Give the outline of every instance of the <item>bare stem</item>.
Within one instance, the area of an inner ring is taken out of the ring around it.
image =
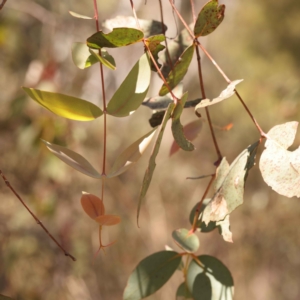
[[[217,164],[221,161],[222,157],[221,152],[218,145],[215,135],[208,107],[205,107],[206,114],[208,122],[212,137],[216,152],[217,152],[218,159]],[[201,66],[201,61],[200,52],[198,47],[196,47],[197,60],[198,68],[198,72],[200,85],[201,89],[202,97],[204,100],[206,97],[205,90],[203,80],[203,78]]]
[[[2,0],[2,3],[0,5],[0,10],[2,10],[2,9],[7,1],[8,0]]]
[[[216,176],[216,174],[212,174],[214,175],[211,175],[211,180],[210,180],[208,185],[200,201],[197,206],[195,213],[192,227],[191,232],[195,232],[196,231],[197,223],[200,213],[200,210],[202,206],[204,200],[214,180]]]
[[[74,257],[63,248],[47,229],[42,223],[35,215],[26,204],[15,190],[5,176],[1,170],[0,169],[0,174],[3,179],[5,183],[12,192],[19,200],[22,204],[35,220],[36,221],[38,225],[40,225],[47,234],[56,244],[60,249],[64,252],[65,256],[69,256],[73,261],[76,261],[76,258]]]
[[[195,13],[194,0],[190,0],[191,9],[192,11],[193,22],[195,25],[196,21],[196,17]]]
[[[103,108],[103,112],[104,116],[103,117],[104,123],[103,144],[103,150],[102,175],[105,176],[106,174],[106,161],[107,141],[107,110],[106,97],[105,90],[104,75],[103,66],[100,62],[100,70],[101,84],[102,90]],[[99,25],[99,16],[97,4],[97,0],[93,0],[94,6],[94,17],[96,21],[96,30],[98,31],[100,30]],[[101,49],[99,51],[99,55],[102,56]],[[102,187],[102,195],[103,193],[103,185]],[[102,200],[103,202],[103,197]]]

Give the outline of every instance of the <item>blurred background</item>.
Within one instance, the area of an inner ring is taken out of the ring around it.
[[[99,68],[95,66],[81,71],[73,64],[70,50],[73,42],[84,42],[95,30],[95,21],[75,19],[68,12],[69,10],[93,17],[93,0],[8,0],[0,14],[0,167],[12,185],[47,228],[77,260],[76,263],[64,256],[0,179],[0,293],[21,300],[88,299],[121,299],[128,277],[139,261],[150,254],[164,249],[166,245],[178,250],[171,237],[172,230],[190,226],[188,218],[192,208],[201,198],[209,179],[187,181],[186,177],[213,173],[216,156],[207,123],[203,122],[202,130],[194,143],[197,149],[191,153],[180,151],[169,158],[170,147],[173,141],[169,126],[165,133],[153,180],[141,211],[140,228],[136,226],[136,210],[139,191],[151,149],[149,148],[139,162],[123,175],[106,181],[105,202],[107,213],[121,215],[121,225],[103,229],[104,244],[116,240],[116,244],[94,258],[94,254],[98,248],[98,227],[83,211],[80,204],[81,191],[86,191],[100,196],[101,190],[100,182],[75,171],[50,154],[40,139],[65,146],[81,154],[100,170],[102,166],[102,148],[103,118],[85,123],[62,119],[42,108],[27,97],[20,87],[25,86],[76,96],[100,105],[102,101]],[[260,0],[219,0],[226,5],[225,19],[218,29],[201,41],[231,80],[245,79],[237,88],[265,132],[277,124],[299,119],[300,75],[300,2],[292,0]],[[244,204],[231,214],[231,228],[234,244],[225,243],[217,231],[199,234],[201,243],[199,254],[208,254],[217,257],[231,270],[235,285],[235,299],[278,299],[292,300],[300,298],[300,199],[280,197],[264,183],[257,165],[250,172],[246,186]],[[214,125],[221,127],[233,122],[233,128],[229,131],[215,130],[223,156],[230,162],[244,149],[259,138],[258,131],[235,96],[210,108]],[[108,118],[108,151],[107,164],[109,168],[119,153],[150,129],[148,122],[152,111],[141,106],[136,113],[126,119]],[[106,93],[109,100],[143,50],[140,44],[109,51],[116,59],[117,71],[105,70]],[[226,87],[226,82],[209,61],[202,55],[204,81],[208,98],[215,97]],[[129,0],[98,0],[100,21],[120,15],[132,15]],[[134,1],[139,18],[159,20],[159,2],[151,0]],[[184,279],[178,271],[169,283],[148,299],[175,299],[176,288]],[[184,89],[189,91],[189,100],[200,96],[195,58],[184,82]],[[165,22],[168,27],[167,36],[172,39],[183,26],[173,15],[168,0],[163,0]],[[176,5],[188,22],[192,22],[189,0],[176,0]],[[149,91],[149,96],[157,95],[161,82],[157,75],[153,73],[153,84]],[[192,109],[185,109],[183,117],[183,125],[197,118]],[[206,1],[196,0],[195,5],[197,14]],[[294,150],[300,142],[300,134],[296,135]],[[263,147],[258,150],[257,163]]]

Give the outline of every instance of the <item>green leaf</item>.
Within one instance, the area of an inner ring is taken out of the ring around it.
[[[155,60],[158,67],[161,68],[161,64],[158,61],[159,57],[158,56],[159,52],[163,50],[165,47],[165,46],[160,44],[161,42],[165,40],[165,36],[162,34],[158,35],[152,36],[146,39],[145,42],[147,44],[152,55]],[[152,60],[150,60],[151,70],[155,72],[157,72],[157,70]]]
[[[117,176],[128,170],[133,164],[137,162],[151,141],[155,132],[155,128],[140,138],[132,144],[118,156],[113,165],[112,168],[107,176],[109,178]]]
[[[233,279],[230,272],[227,268],[222,262],[215,258],[211,256],[206,255],[197,256],[202,265],[201,268],[195,259],[192,260],[189,266],[187,273],[187,285],[193,296],[194,300],[233,300],[233,292],[234,286]]]
[[[300,147],[293,151],[289,151],[286,149],[293,144],[297,130],[298,122],[290,122],[273,127],[268,133],[265,145],[266,148],[263,152],[260,159],[259,167],[264,180],[276,192],[287,197],[294,197],[292,196],[300,197]]]
[[[220,25],[224,18],[225,6],[226,5],[222,5],[218,6],[218,0],[212,0],[207,3],[204,6],[201,10],[199,14],[195,24],[194,33],[196,37],[202,36],[206,36],[212,32]]]
[[[151,76],[151,72],[148,58],[146,53],[141,56],[141,57],[132,69],[118,89],[115,93],[110,101],[107,106],[107,113],[114,116],[119,117],[124,117],[129,115],[135,111],[141,104],[145,98],[148,91]]]
[[[216,191],[210,202],[207,205],[203,213],[203,221],[207,224],[211,221],[221,221],[236,208],[243,203],[244,186],[249,171],[254,164],[254,160],[259,142],[256,142],[243,151],[234,161],[229,168],[226,158],[223,159],[217,171],[217,176],[215,186]]]
[[[171,113],[174,107],[174,103],[170,104],[164,116],[164,118],[161,126],[151,155],[149,161],[148,166],[145,173],[142,185],[139,196],[137,212],[137,223],[139,219],[140,210],[142,202],[146,194],[151,182],[154,171],[156,166],[156,162],[155,161],[158,154],[163,135],[167,122],[170,118],[171,117]]]
[[[194,45],[192,45],[186,49],[182,54],[171,71],[166,79],[167,82],[170,88],[172,89],[183,79],[186,74],[194,54]],[[159,95],[162,96],[166,95],[169,91],[166,85],[164,83],[159,91]]]
[[[135,18],[131,16],[118,16],[114,18],[106,20],[102,23],[102,26],[112,31],[114,28],[123,27],[137,28],[137,23]],[[167,30],[167,26],[162,24],[160,21],[138,19],[140,25],[145,37],[151,36],[154,35],[162,34]]]
[[[109,48],[113,48],[125,46],[132,44],[133,44],[142,40],[144,36],[143,32],[137,29],[124,27],[125,28],[114,28],[111,33],[106,34],[102,31],[97,32],[87,39],[87,43],[88,47],[96,49],[102,48],[104,47]]]
[[[62,94],[44,91],[38,90],[36,89],[23,87],[23,90],[34,100],[42,106],[59,116],[66,117],[64,118],[80,121],[90,121],[95,119],[99,117],[103,114],[102,110],[97,106],[85,100]]]
[[[79,14],[72,11],[69,11],[69,12],[72,16],[76,18],[87,19],[93,19],[95,18],[91,17]]]
[[[160,59],[163,63],[162,74],[163,72],[164,77],[167,77],[176,62],[185,50],[192,44],[193,44],[193,40],[186,28],[185,27],[175,39],[168,42],[168,52],[164,51],[163,55],[160,55]],[[192,25],[188,26],[191,28]]]
[[[76,170],[86,175],[94,178],[99,179],[102,177],[86,159],[77,153],[67,148],[58,145],[52,144],[46,141],[42,140],[50,151],[55,155],[61,160]]]
[[[230,97],[235,94],[235,89],[236,85],[243,81],[243,79],[239,80],[236,80],[230,83],[225,90],[222,91],[220,95],[212,100],[208,99],[205,99],[201,100],[199,104],[195,107],[195,111],[199,112],[198,111],[198,109],[206,107],[212,105],[216,104]]]
[[[186,139],[191,141],[195,139],[198,135],[199,134],[202,127],[202,120],[200,119],[196,120],[195,120],[189,123],[183,127],[183,133],[186,138]],[[176,153],[180,148],[175,140],[174,141],[170,150],[170,156]],[[187,101],[186,104],[188,103]]]
[[[149,256],[141,261],[137,266],[130,276],[126,287],[123,296],[123,300],[139,300],[144,298],[154,293],[162,287],[170,278],[176,270],[181,261],[181,256],[179,256],[177,252],[171,251],[160,251]]]
[[[188,140],[186,138],[183,131],[183,127],[181,123],[180,122],[180,117],[182,113],[185,104],[188,96],[187,92],[182,96],[181,101],[178,102],[174,109],[172,117],[172,130],[173,136],[176,142],[180,148],[186,151],[193,151],[194,149],[194,145]]]
[[[94,57],[93,57],[89,51],[89,49],[85,43],[75,42],[77,43],[73,43],[72,48],[72,58],[74,63],[78,68],[83,69],[87,68],[94,64],[98,62],[98,60]]]
[[[183,282],[178,288],[176,294],[176,300],[193,300],[193,296],[192,295],[188,289],[188,288],[185,282]]]
[[[92,56],[92,57],[105,66],[110,69],[115,70],[116,68],[116,66],[114,58],[110,55],[109,54],[105,49],[101,49],[101,52],[102,56],[101,56],[93,51],[94,50],[89,49],[89,51]]]
[[[182,228],[184,229],[179,229],[175,230],[172,232],[172,236],[176,244],[185,251],[191,253],[195,252],[199,249],[200,243],[199,238],[193,233],[189,233],[189,230]]]
[[[210,200],[211,199],[205,199],[202,204],[201,208],[200,209],[200,213],[196,225],[199,230],[200,231],[204,233],[210,232],[216,228],[217,227],[216,222],[210,221],[207,226],[203,221],[203,212],[207,204]],[[193,208],[191,211],[189,218],[191,225],[193,225],[194,218],[196,210],[198,206],[198,202]]]

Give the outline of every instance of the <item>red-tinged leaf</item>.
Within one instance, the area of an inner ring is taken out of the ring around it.
[[[121,222],[121,218],[119,216],[115,215],[102,215],[97,217],[96,216],[95,221],[98,223],[102,226],[110,226],[118,224]]]
[[[96,218],[105,214],[105,209],[102,200],[96,196],[95,195],[84,192],[82,192],[81,203],[83,210],[85,211],[88,216],[95,220]]]
[[[198,135],[199,134],[202,127],[202,120],[196,120],[194,121],[193,121],[183,127],[183,131],[184,135],[188,140],[193,141]],[[180,148],[176,142],[175,139],[170,150],[170,156],[177,152]]]

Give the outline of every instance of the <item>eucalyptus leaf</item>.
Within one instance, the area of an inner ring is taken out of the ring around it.
[[[289,151],[286,149],[293,144],[297,130],[298,122],[290,122],[275,126],[267,133],[267,140],[265,144],[266,149],[263,152],[260,159],[259,167],[264,181],[276,192],[287,197],[294,197],[292,196],[300,197],[300,147],[293,151]]]
[[[178,288],[176,292],[176,300],[193,300],[193,296],[192,295],[188,289],[187,285],[184,281]]]
[[[194,54],[194,45],[192,45],[185,50],[177,61],[173,68],[166,79],[168,85],[171,89],[171,90],[183,79],[186,74]],[[163,96],[170,92],[169,91],[166,85],[164,83],[159,92],[159,96]]]
[[[79,14],[75,12],[71,11],[68,12],[73,16],[73,17],[83,19],[93,19],[95,18],[91,17]]]
[[[185,251],[191,253],[195,252],[199,249],[200,243],[199,239],[194,233],[190,233],[189,230],[182,228],[183,229],[178,229],[173,231],[172,234],[172,236],[176,244]]]
[[[117,176],[128,170],[133,164],[137,162],[151,141],[155,133],[155,129],[154,129],[149,132],[140,138],[132,144],[117,157],[112,167],[112,168],[107,176],[109,178]]]
[[[183,127],[180,121],[180,117],[182,113],[185,104],[188,96],[188,95],[187,91],[182,97],[180,101],[177,104],[174,109],[172,117],[172,126],[171,126],[174,139],[180,148],[186,151],[192,151],[194,150],[194,146],[185,136],[183,131]]]
[[[46,145],[49,150],[61,160],[76,170],[86,175],[94,178],[99,179],[102,177],[86,159],[77,153],[65,147],[53,144],[49,142],[42,140],[42,142]]]
[[[93,57],[89,51],[89,49],[85,43],[75,42],[77,43],[73,43],[72,48],[72,58],[74,63],[78,68],[83,69],[87,68],[94,64],[98,62],[98,61],[94,56]]]
[[[181,261],[181,256],[177,252],[171,251],[162,251],[153,254],[147,257],[140,262],[131,274],[128,280],[128,282],[123,295],[123,300],[139,300],[144,298],[154,293],[162,287],[170,278],[176,270],[179,265]]]
[[[243,81],[243,79],[239,80],[232,81],[229,85],[228,85],[226,89],[222,91],[220,95],[218,97],[211,100],[209,99],[205,99],[201,100],[199,104],[195,107],[195,111],[198,111],[198,109],[206,107],[212,105],[216,104],[230,97],[235,94],[235,91],[236,85]]]
[[[105,49],[101,49],[101,56],[93,51],[94,50],[89,49],[89,51],[93,58],[96,59],[97,62],[99,62],[108,68],[114,70],[116,69],[116,66],[114,58],[110,55],[109,54]]]
[[[163,50],[165,47],[165,46],[160,44],[161,42],[165,40],[165,36],[162,34],[158,35],[152,36],[146,39],[145,38],[145,43],[146,43],[158,67],[161,68],[161,64],[158,61],[159,57],[158,56],[159,52]],[[157,72],[157,70],[152,60],[150,60],[151,68],[152,71]]]
[[[142,40],[144,36],[143,32],[137,29],[133,28],[123,27],[125,28],[115,28],[111,31],[113,32],[107,33],[107,34],[102,31],[97,32],[87,39],[87,43],[88,47],[96,49],[103,48],[103,47],[110,48],[122,47],[136,43]]]
[[[90,121],[95,119],[99,117],[103,114],[102,110],[97,106],[85,100],[62,94],[44,91],[38,90],[36,89],[23,87],[23,90],[34,100],[39,104],[59,116],[66,117],[64,118],[80,121]]]
[[[205,36],[211,33],[220,25],[224,18],[225,6],[226,5],[222,5],[218,6],[218,0],[212,0],[207,3],[204,6],[201,10],[198,16],[195,24],[194,33],[196,37],[203,36]]]
[[[192,293],[194,300],[233,300],[234,286],[233,279],[230,272],[226,266],[220,261],[214,257],[207,255],[202,255],[197,257],[201,264],[201,267],[195,259],[192,260],[189,266],[187,273],[187,278],[186,280],[188,289]]]
[[[256,142],[243,151],[234,161],[229,167],[225,157],[223,159],[217,171],[216,185],[215,189],[217,189],[215,193],[203,212],[203,220],[207,225],[211,221],[221,221],[236,208],[243,203],[244,186],[249,170],[254,166],[254,160],[259,142]]]
[[[145,98],[148,91],[151,76],[151,72],[149,63],[148,54],[144,53],[135,65],[122,83],[109,102],[107,106],[107,113],[114,116],[119,117],[124,117],[129,115],[135,111],[141,104]]]
[[[160,34],[164,34],[167,29],[167,26],[163,24],[159,21],[154,20],[150,20],[138,19],[139,24],[143,32],[145,37],[147,37]],[[122,27],[127,27],[139,29],[137,26],[137,22],[135,18],[131,16],[117,16],[116,18],[110,19],[105,20],[101,25],[111,31],[115,28]]]
[[[137,223],[139,219],[140,210],[142,202],[146,194],[151,182],[152,178],[156,165],[156,161],[155,161],[158,154],[162,139],[165,128],[168,120],[170,119],[172,111],[174,107],[174,103],[170,104],[165,114],[164,113],[164,118],[157,137],[156,140],[152,153],[150,157],[147,169],[146,169],[142,185],[140,192],[138,201],[137,216]]]

